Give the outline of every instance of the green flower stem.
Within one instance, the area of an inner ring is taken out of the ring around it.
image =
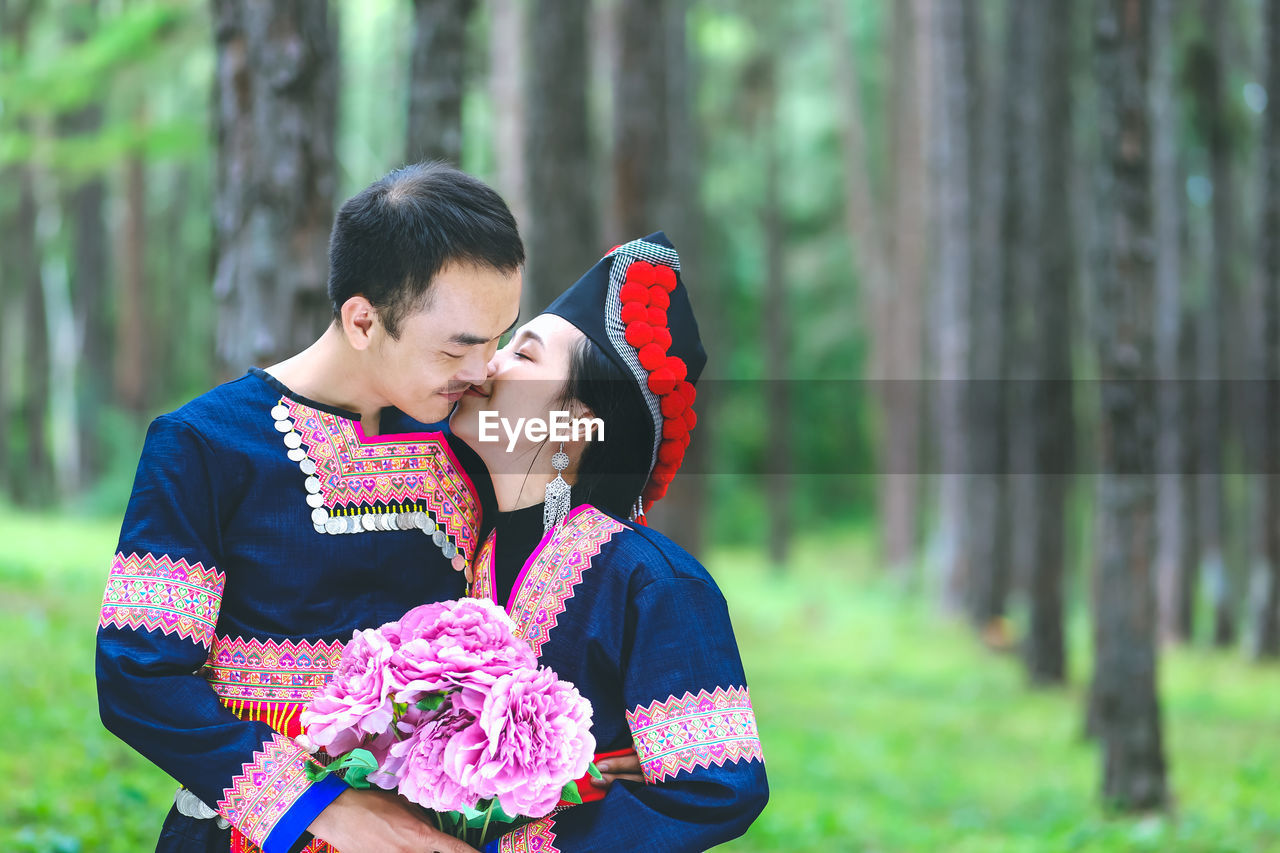
[[[486,811],[485,820],[481,830],[479,842],[482,846],[485,842],[488,828],[495,804],[497,800],[495,797],[490,803]]]

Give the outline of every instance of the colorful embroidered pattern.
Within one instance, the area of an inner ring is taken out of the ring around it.
[[[480,520],[480,503],[440,433],[406,434],[385,440],[364,438],[352,420],[282,397],[278,404],[289,411],[276,425],[291,425],[291,438],[286,437],[291,451],[299,445],[314,467],[315,484],[308,486],[318,498],[312,507],[324,510],[327,519],[369,515],[388,517],[385,524],[350,525],[345,531],[407,529],[393,524],[392,517],[426,510],[467,559],[474,553]]]
[[[341,658],[343,647],[342,642],[273,641],[215,636],[204,675],[225,706],[242,719],[250,719],[265,722],[277,731],[291,737],[300,733],[298,719],[302,710],[318,690],[331,680]]]
[[[560,853],[559,848],[555,846],[554,820],[550,817],[545,817],[525,825],[499,838],[499,853]]]
[[[473,581],[469,593],[469,597],[492,600],[496,603],[496,592],[494,584],[496,531],[492,531],[472,563]]]
[[[623,525],[593,507],[587,506],[567,518],[562,529],[539,553],[519,583],[509,611],[517,627],[516,634],[528,642],[536,655],[540,653],[557,621],[591,561],[614,535],[624,529]]]
[[[747,687],[725,689],[718,687],[712,694],[702,689],[696,696],[687,691],[682,699],[672,696],[664,702],[654,701],[649,707],[640,706],[626,714],[646,782],[652,784],[699,767],[723,766],[727,762],[756,759],[764,761]]]
[[[160,556],[117,553],[112,561],[98,626],[138,629],[158,630],[165,634],[175,634],[207,648],[211,643],[225,583],[225,574],[197,563],[190,565],[184,559],[173,560],[167,555]]]
[[[230,845],[228,853],[263,853],[262,848],[248,839],[241,833],[233,827]],[[314,839],[306,846],[297,853],[340,853],[333,846],[320,839]]]
[[[253,843],[261,845],[279,820],[311,785],[304,772],[307,753],[297,743],[277,733],[271,741],[264,743],[262,750],[255,752],[252,760],[244,764],[240,775],[234,777],[216,807],[217,811],[235,826]]]

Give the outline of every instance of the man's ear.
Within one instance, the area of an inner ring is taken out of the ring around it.
[[[357,295],[348,299],[342,306],[340,316],[343,334],[354,349],[362,351],[368,348],[371,343],[373,330],[379,323],[378,311],[367,298],[361,295]]]

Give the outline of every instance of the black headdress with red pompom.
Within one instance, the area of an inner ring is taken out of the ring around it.
[[[546,309],[574,324],[634,380],[650,412],[653,426],[653,444],[649,478],[643,489],[641,510],[663,497],[681,464],[697,419],[692,406],[696,398],[695,384],[707,360],[681,276],[678,254],[663,232],[616,247]]]

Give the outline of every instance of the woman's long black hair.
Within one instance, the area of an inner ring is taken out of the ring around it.
[[[578,464],[572,499],[574,505],[588,503],[616,516],[628,517],[649,476],[652,458],[653,428],[650,412],[634,379],[620,368],[592,341],[584,336],[572,354],[568,379],[563,393],[562,406],[567,409],[574,400],[580,403],[604,422],[604,440],[589,440]]]

